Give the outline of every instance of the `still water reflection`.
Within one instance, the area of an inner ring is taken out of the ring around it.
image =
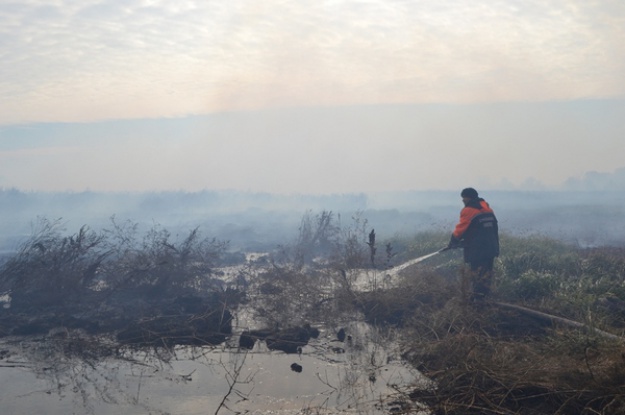
[[[233,344],[209,348],[182,347],[169,351],[126,351],[113,355],[97,351],[81,353],[80,358],[67,355],[67,338],[41,339],[5,339],[0,346],[3,354],[0,363],[0,402],[3,414],[167,414],[178,415],[246,413],[253,414],[336,413],[384,414],[406,400],[406,394],[417,385],[424,385],[428,382],[416,371],[401,361],[393,343],[362,322],[346,326],[348,337],[344,342],[337,341],[335,331],[325,330],[298,354],[269,351],[263,342],[258,342],[251,351],[238,350]]]

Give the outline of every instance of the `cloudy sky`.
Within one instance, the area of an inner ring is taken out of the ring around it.
[[[284,193],[332,193],[420,189],[453,189],[470,185],[485,188],[556,187],[567,180],[592,172],[609,173],[625,167],[625,3],[621,0],[406,0],[251,1],[117,0],[0,0],[0,187],[39,190],[108,191],[230,189]]]

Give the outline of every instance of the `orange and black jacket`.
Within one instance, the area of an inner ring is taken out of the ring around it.
[[[461,210],[460,219],[453,232],[452,239],[460,241],[464,249],[464,260],[469,263],[495,257],[499,255],[498,223],[494,212],[483,198],[479,198],[471,201]]]

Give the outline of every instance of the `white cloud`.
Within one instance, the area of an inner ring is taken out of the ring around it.
[[[0,116],[0,123],[46,120],[74,120],[168,116],[228,109],[301,105],[406,102],[473,102],[565,99],[624,95],[625,51],[620,44],[625,34],[625,7],[622,2],[591,2],[579,0],[535,1],[516,4],[500,0],[419,2],[347,1],[306,3],[274,0],[260,3],[240,0],[195,2],[172,1],[31,1],[0,5],[0,80],[0,93],[8,99]]]

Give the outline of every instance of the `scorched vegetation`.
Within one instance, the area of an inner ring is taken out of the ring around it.
[[[519,237],[503,234],[492,296],[484,305],[469,303],[470,282],[459,251],[449,251],[395,273],[392,267],[443,248],[449,236],[444,232],[431,232],[379,241],[369,223],[357,214],[346,223],[330,212],[304,214],[296,240],[259,254],[229,252],[227,243],[203,237],[197,228],[180,238],[157,226],[141,235],[134,223],[113,221],[109,229],[96,233],[86,226],[67,236],[59,221],[40,220],[29,239],[0,268],[0,290],[6,300],[0,314],[0,336],[49,336],[63,338],[68,349],[94,358],[119,353],[120,347],[169,349],[177,345],[200,347],[215,345],[236,337],[239,350],[252,349],[259,340],[271,349],[298,354],[320,327],[339,329],[340,322],[358,319],[400,335],[404,358],[433,381],[429,387],[418,386],[404,400],[418,405],[399,405],[401,413],[417,413],[424,404],[433,415],[490,414],[546,415],[551,414],[625,414],[625,357],[622,338],[625,327],[625,249],[616,246],[584,249],[544,237]],[[243,305],[255,327],[233,325]],[[76,331],[93,337],[75,336]]]

